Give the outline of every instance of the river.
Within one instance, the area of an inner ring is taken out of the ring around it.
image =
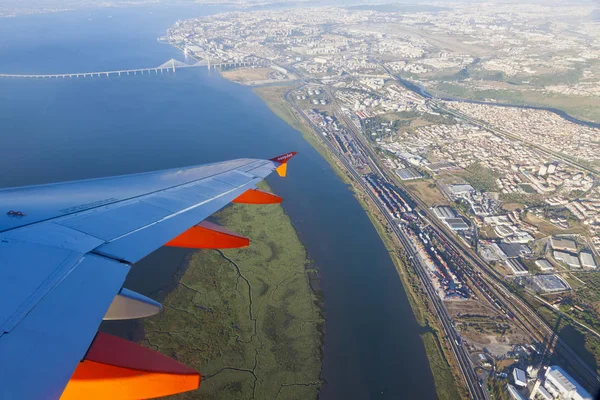
[[[406,88],[428,99],[456,102],[460,102],[485,105],[490,105],[500,107],[510,107],[526,109],[541,110],[552,112],[569,121],[577,124],[594,128],[600,128],[600,123],[596,122],[579,119],[572,116],[563,110],[550,107],[528,105],[476,100],[464,99],[453,97],[443,97],[439,98],[430,93],[421,85],[412,81],[403,78],[397,75],[394,75],[396,79],[402,83]]]
[[[275,192],[284,198],[284,207],[321,274],[321,285],[325,298],[326,331],[322,377],[326,382],[321,392],[321,399],[435,399],[433,380],[415,319],[391,259],[363,209],[321,156],[293,129],[274,115],[251,90],[228,81],[205,69],[195,68],[162,75],[56,80],[0,80],[0,187],[5,187],[137,172],[244,157],[268,157],[296,150],[300,154],[292,161],[287,179],[272,177],[268,181]],[[145,6],[134,8],[106,9],[20,17],[0,20],[0,73],[57,73],[158,66],[170,58],[183,58],[176,49],[155,41],[175,20],[219,12],[220,8]],[[127,287],[155,296],[185,259],[186,252],[172,249],[161,249],[135,265],[128,279]]]

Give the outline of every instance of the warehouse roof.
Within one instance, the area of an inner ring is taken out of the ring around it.
[[[499,247],[508,258],[516,258],[520,256],[526,256],[531,254],[532,252],[531,248],[525,244],[517,243],[503,243],[505,242],[499,244]]]
[[[525,275],[529,273],[528,271],[523,264],[519,261],[515,259],[507,259],[506,262],[507,265],[514,275]]]
[[[535,261],[536,266],[537,266],[541,269],[539,270],[546,271],[553,270],[554,268],[550,262],[548,260],[544,259],[539,259]]]
[[[434,213],[439,219],[454,218],[456,215],[455,211],[450,207],[448,206],[436,206],[438,207],[433,207],[432,209]]]
[[[578,257],[569,253],[561,251],[554,251],[553,253],[556,260],[563,262],[569,266],[578,268],[581,266]]]
[[[575,241],[568,239],[563,239],[552,237],[551,238],[551,245],[554,250],[565,250],[573,252],[577,252],[577,246],[575,242]]]
[[[449,226],[451,229],[456,230],[465,230],[469,229],[469,226],[462,217],[457,217],[459,218],[446,218],[445,221]]]
[[[579,256],[580,261],[582,266],[584,267],[595,268],[597,267],[595,260],[591,252],[581,252]]]

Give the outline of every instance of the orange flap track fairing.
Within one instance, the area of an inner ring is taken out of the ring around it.
[[[164,246],[201,249],[215,249],[236,248],[247,247],[250,241],[248,238],[241,236],[218,225],[205,221],[199,224],[194,226],[175,238],[165,244]]]
[[[273,194],[256,189],[250,189],[245,192],[232,201],[234,203],[251,204],[278,204],[282,202],[282,198]]]
[[[145,347],[99,331],[96,337],[84,359],[77,367],[60,399],[147,399],[171,395],[197,389],[200,384],[200,373],[166,356]]]

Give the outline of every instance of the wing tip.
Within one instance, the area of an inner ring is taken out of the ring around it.
[[[297,152],[289,152],[278,156],[270,159],[269,160],[280,164],[276,167],[276,171],[280,177],[285,177],[287,174],[287,162],[297,154]]]
[[[286,163],[298,153],[296,152],[289,152],[287,153],[286,153],[276,157],[270,159],[270,161],[278,162],[282,164],[284,164]]]

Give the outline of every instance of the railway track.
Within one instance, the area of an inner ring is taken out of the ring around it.
[[[565,360],[572,366],[571,370],[576,371],[579,378],[595,391],[600,387],[600,378],[594,369],[589,367],[553,329],[530,307],[520,298],[514,294],[505,286],[503,277],[490,267],[476,254],[470,249],[465,249],[464,244],[460,243],[455,234],[442,225],[432,213],[427,205],[419,198],[410,194],[409,189],[383,166],[377,166],[373,169],[381,172],[386,181],[391,182],[400,187],[427,217],[425,221],[434,228],[436,232],[448,242],[452,244],[453,249],[459,253],[467,262],[476,267],[496,298],[506,309],[511,311],[518,323],[524,327],[526,332],[532,333],[536,339],[542,343],[546,343],[566,355]],[[378,158],[369,144],[346,115],[340,110],[331,91],[326,90],[338,112],[359,145],[366,154],[368,162],[375,165]]]
[[[425,265],[405,234],[398,226],[380,201],[369,189],[362,175],[358,173],[344,155],[327,140],[323,140],[328,148],[344,166],[354,179],[362,188],[364,192],[368,195],[384,217],[402,244],[409,257],[409,263],[416,272],[424,287],[428,296],[434,307],[442,325],[443,330],[454,353],[472,399],[489,399],[489,394],[481,385],[480,380],[475,371],[468,354],[455,330],[453,321],[441,301],[427,274]],[[290,98],[288,92],[285,99],[316,133],[320,131],[304,113]],[[379,168],[375,166],[372,170],[382,174],[381,178],[387,180]],[[367,157],[371,163],[371,157]]]

